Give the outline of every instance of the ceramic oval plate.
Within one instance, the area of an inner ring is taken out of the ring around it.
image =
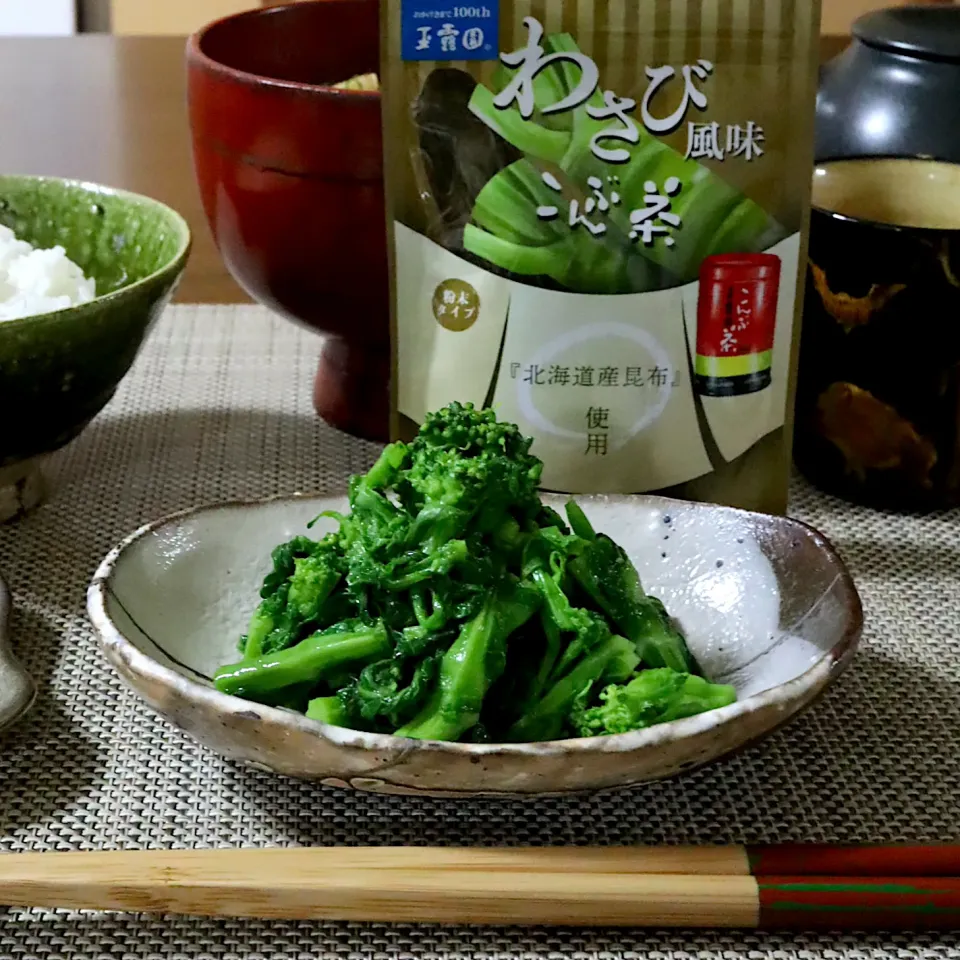
[[[135,532],[106,556],[88,590],[88,610],[108,660],[148,705],[186,733],[226,757],[281,774],[378,792],[454,795],[558,794],[621,787],[672,776],[718,759],[773,731],[811,703],[849,663],[861,633],[862,615],[859,597],[840,559],[822,536],[798,522],[712,506],[649,497],[578,497],[597,530],[611,533],[630,553],[649,592],[660,597],[684,628],[692,651],[711,679],[736,686],[739,702],[721,710],[623,735],[535,744],[483,745],[416,741],[325,726],[290,711],[263,706],[217,692],[208,680],[219,665],[237,660],[237,642],[246,627],[274,546],[306,530],[306,524],[324,510],[346,508],[343,498],[295,497],[201,508],[162,519]],[[312,534],[320,537],[327,529],[318,523]]]
[[[9,634],[11,603],[9,590],[5,582],[0,578],[0,731],[14,722],[29,709],[35,697],[36,689],[31,677],[15,658],[10,645]]]

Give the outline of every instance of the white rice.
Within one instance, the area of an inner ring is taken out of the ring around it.
[[[95,280],[85,277],[80,267],[68,258],[63,247],[59,245],[47,250],[38,249],[26,242],[18,239],[12,230],[0,224],[0,321],[12,320],[60,310],[92,300],[96,297]]]

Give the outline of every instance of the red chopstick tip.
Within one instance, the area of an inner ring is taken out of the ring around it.
[[[751,871],[755,877],[786,876],[871,877],[875,876],[960,877],[960,846],[948,845],[860,846],[787,844],[774,846],[755,845],[747,848]]]
[[[908,877],[792,876],[788,877],[765,877],[759,881],[760,927],[766,929],[827,929],[847,931],[866,930],[960,930],[960,877]]]

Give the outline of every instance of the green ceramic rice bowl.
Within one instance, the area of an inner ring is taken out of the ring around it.
[[[103,409],[128,371],[145,338],[169,300],[188,260],[192,237],[185,221],[175,211],[147,197],[88,183],[51,178],[0,175],[0,222],[29,244],[44,249],[60,245],[85,274],[96,281],[96,299],[43,315],[0,322],[0,408],[8,411],[0,437],[0,520],[28,508],[38,498],[36,460],[70,442]]]

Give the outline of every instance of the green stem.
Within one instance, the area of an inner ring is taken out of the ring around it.
[[[537,591],[517,583],[505,583],[489,595],[480,613],[463,627],[457,639],[443,657],[438,684],[433,696],[417,717],[396,731],[396,735],[420,739],[456,741],[479,721],[483,700],[492,685],[502,674],[506,661],[506,645],[508,637],[522,626],[537,611],[540,601]]]
[[[607,642],[588,654],[564,677],[555,683],[542,699],[508,731],[507,740],[514,742],[530,742],[554,739],[562,734],[564,722],[575,699],[591,684],[601,677],[612,659],[622,651],[623,638],[612,637]]]
[[[220,668],[214,676],[214,685],[221,692],[233,695],[253,698],[297,684],[320,681],[324,674],[344,664],[361,661],[365,662],[389,655],[390,645],[384,625],[380,622],[375,626],[349,632],[328,631],[316,633],[290,648]]]
[[[306,712],[306,718],[325,724],[343,727],[350,727],[349,718],[346,710],[338,697],[334,696],[314,699],[309,702]]]

